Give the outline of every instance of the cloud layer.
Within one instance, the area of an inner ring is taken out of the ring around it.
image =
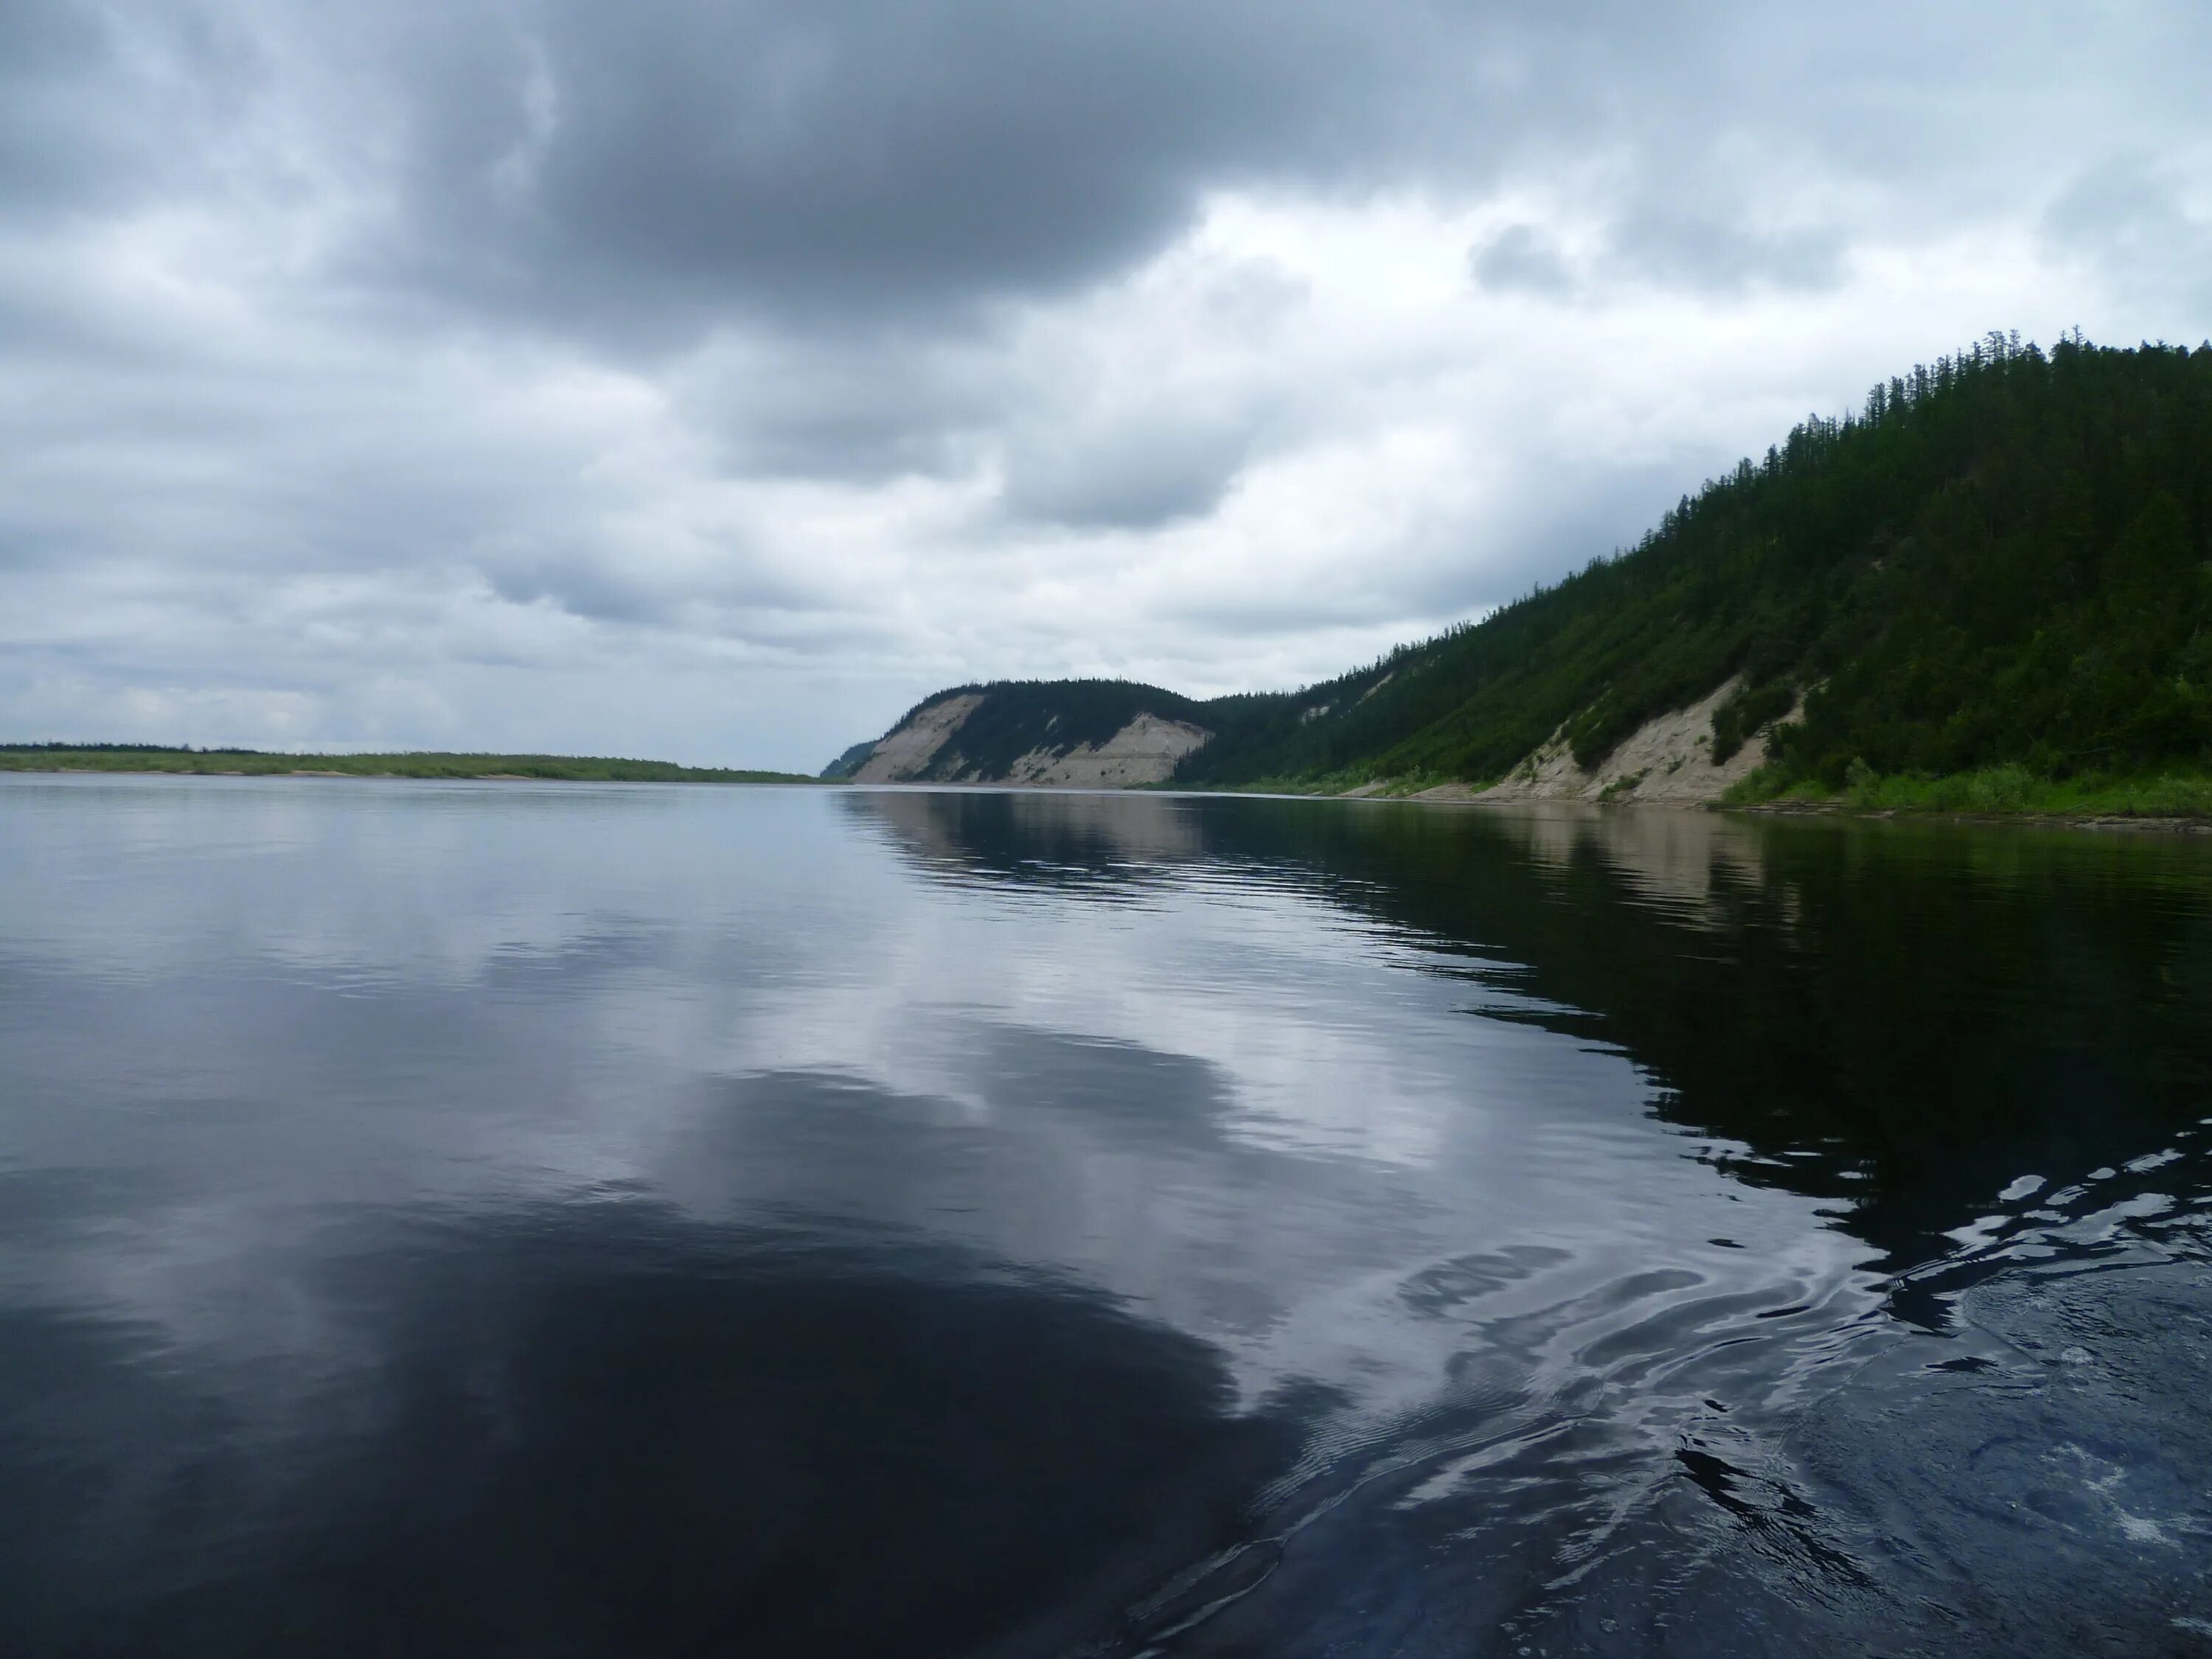
[[[1200,693],[1322,676],[1632,540],[1661,507],[1802,416],[1990,327],[2193,340],[2212,332],[2212,126],[2199,87],[2212,16],[2187,0],[2081,15],[2057,5],[1879,6],[1821,16],[1717,3],[1685,21],[1626,3],[1212,3],[891,0],[586,5],[580,0],[185,0],[163,7],[22,0],[0,11],[0,724],[9,736],[556,748],[812,767],[942,682],[1004,674],[1125,672]]]

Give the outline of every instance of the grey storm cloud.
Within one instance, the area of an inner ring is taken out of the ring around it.
[[[1201,514],[1216,506],[1255,445],[1255,434],[1240,412],[1198,410],[1141,414],[1103,431],[1049,429],[1014,445],[1006,491],[1009,508],[1019,516],[1064,526],[1141,529]]]
[[[1004,416],[1009,394],[1001,362],[970,341],[870,326],[832,333],[780,331],[723,334],[687,360],[672,383],[686,416],[712,438],[721,464],[738,472],[860,479],[905,473],[945,474],[971,462],[978,437]]]
[[[1710,291],[1730,291],[1763,283],[1808,289],[1832,286],[1838,280],[1847,247],[1845,237],[1832,226],[1765,228],[1735,218],[1690,212],[1638,210],[1626,216],[1616,228],[1610,255],[1623,270],[1663,283]]]
[[[1195,690],[1303,674],[1485,606],[1638,535],[1650,511],[1801,416],[1992,325],[2195,337],[2212,329],[2212,125],[2202,97],[2212,8],[2166,0],[2082,16],[2057,3],[1787,8],[1747,0],[1662,9],[1626,0],[0,0],[0,719],[11,734],[592,744],[791,762],[835,751],[945,678],[1062,671],[1182,674]]]
[[[2054,46],[2087,46],[2050,9],[1974,6],[1901,39],[1875,75],[1863,61],[1899,18],[1872,7],[1832,60],[1806,64],[1838,30],[1737,0],[1667,13],[1626,2],[1323,0],[1287,8],[1262,0],[631,0],[328,1],[187,0],[161,9],[15,0],[0,14],[0,184],[13,202],[93,205],[109,190],[236,191],[257,143],[298,170],[321,167],[377,204],[335,243],[331,282],[393,285],[655,338],[763,311],[830,326],[1064,289],[1127,266],[1184,227],[1206,191],[1224,187],[1463,189],[1564,149],[1612,148],[1632,163],[1613,182],[1624,258],[1704,280],[1749,265],[1787,282],[1820,281],[1834,265],[1838,227],[1767,225],[1762,203],[1680,204],[1747,166],[1818,158],[1867,173],[1942,173],[1918,143],[1978,120]],[[1542,286],[1557,274],[1531,231],[1509,230],[1484,253],[1492,280]],[[2175,33],[2172,73],[2212,32],[2184,5],[2144,8]],[[1959,84],[1953,53],[1969,52],[1975,73]]]
[[[1685,83],[1723,80],[1749,121],[1770,95],[1728,41],[1748,12],[1734,3],[1666,20],[1635,5],[1451,4],[1443,0],[1216,0],[1200,7],[1139,0],[750,0],[471,3],[181,4],[162,25],[100,20],[53,0],[25,0],[26,64],[67,134],[26,133],[15,155],[57,158],[38,189],[74,194],[100,171],[175,185],[179,154],[201,153],[210,188],[233,188],[234,150],[276,121],[307,125],[284,141],[380,200],[338,251],[333,280],[398,287],[652,345],[687,338],[720,319],[764,313],[837,329],[874,315],[937,317],[996,298],[1060,292],[1128,265],[1187,225],[1206,191],[1242,186],[1350,191],[1389,185],[1466,187],[1564,139],[1631,141],[1655,169],[1679,170],[1727,120],[1680,119]],[[1717,258],[1757,240],[1719,223]]]
[[[1470,261],[1472,274],[1481,287],[1498,291],[1520,291],[1563,297],[1576,288],[1576,276],[1560,247],[1539,228],[1523,223],[1507,226],[1473,251]]]
[[[1373,7],[1326,0],[1291,9],[1248,0],[1194,6],[1090,0],[866,0],[708,6],[651,0],[619,7],[553,1],[461,15],[445,9],[394,28],[387,84],[404,135],[404,240],[381,251],[401,275],[502,304],[542,308],[579,324],[653,334],[726,313],[763,311],[814,320],[933,311],[1080,284],[1142,256],[1188,220],[1201,189],[1226,182],[1367,177],[1439,147],[1449,100],[1476,100],[1479,59],[1451,50],[1445,14],[1418,3],[1386,20]]]
[[[12,219],[98,204],[122,182],[144,173],[159,157],[149,135],[134,123],[117,123],[105,100],[116,65],[108,33],[98,15],[64,0],[21,0],[0,9],[0,201]]]
[[[2169,167],[2153,158],[2134,155],[2114,157],[2086,171],[2050,206],[2042,228],[2050,243],[2104,267],[2118,283],[2161,300],[2181,300],[2177,308],[2200,312],[2212,306],[2212,200],[2203,200],[2192,213]]]

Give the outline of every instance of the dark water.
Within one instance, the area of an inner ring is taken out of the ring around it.
[[[1252,800],[280,781],[10,779],[0,784],[0,1651],[10,1655],[2212,1654],[2212,847],[2187,840]]]

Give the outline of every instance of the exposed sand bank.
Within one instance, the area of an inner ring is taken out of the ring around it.
[[[1732,678],[1692,705],[1656,716],[1638,728],[1594,769],[1587,771],[1577,764],[1563,733],[1559,733],[1516,766],[1504,781],[1479,793],[1455,785],[1424,793],[1419,799],[1510,801],[1598,801],[1684,805],[1714,803],[1766,761],[1765,728],[1747,740],[1724,762],[1716,763],[1713,755],[1713,714],[1741,687],[1741,678]],[[1783,720],[1795,719],[1802,708],[1802,698]]]
[[[1011,784],[1045,787],[1108,787],[1165,782],[1181,758],[1204,744],[1212,734],[1197,726],[1146,714],[1140,714],[1102,745],[1080,744],[1059,756],[1040,747],[1014,762],[1006,780]]]
[[[944,699],[923,708],[883,738],[850,780],[857,784],[908,781],[921,775],[947,739],[983,700],[981,694],[968,694]]]
[[[972,769],[946,781],[1038,787],[1110,788],[1162,783],[1169,780],[1180,759],[1207,742],[1212,734],[1200,726],[1141,713],[1101,744],[1080,744],[1059,751],[1042,745],[1016,758],[1003,778],[986,778]],[[920,780],[969,715],[985,701],[981,694],[966,694],[929,705],[885,737],[850,780],[859,784],[908,782]]]

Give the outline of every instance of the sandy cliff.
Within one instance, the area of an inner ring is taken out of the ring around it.
[[[983,700],[980,694],[966,694],[945,698],[924,707],[880,740],[871,755],[852,775],[855,783],[898,782],[921,776],[946,740]]]
[[[1165,782],[1179,760],[1207,741],[1212,734],[1197,725],[1140,712],[1103,741],[1054,744],[1048,741],[1027,750],[998,774],[965,763],[957,741],[963,726],[988,699],[985,692],[948,696],[923,707],[880,740],[852,776],[854,783],[893,783],[921,781],[977,784],[1001,783],[1027,787],[1114,787]]]
[[[1521,763],[1501,783],[1480,792],[1459,791],[1461,798],[1499,801],[1569,800],[1692,805],[1713,802],[1766,762],[1765,727],[1724,762],[1716,763],[1712,755],[1714,713],[1739,689],[1740,680],[1732,678],[1698,702],[1648,720],[1593,769],[1578,767],[1563,735],[1559,734]],[[1802,702],[1785,719],[1794,719],[1802,709]]]
[[[1031,750],[1017,760],[1005,781],[1013,784],[1083,787],[1118,787],[1166,781],[1182,757],[1206,743],[1210,734],[1196,726],[1141,714],[1101,745],[1080,744],[1058,756],[1042,748]]]

